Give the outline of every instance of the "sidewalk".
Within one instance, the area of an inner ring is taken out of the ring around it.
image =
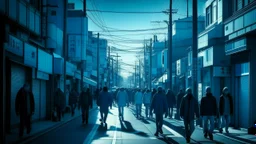
[[[40,121],[33,123],[32,124],[32,129],[30,135],[26,134],[26,130],[24,131],[24,135],[21,139],[19,136],[19,128],[17,128],[13,129],[11,134],[7,134],[6,139],[6,144],[11,144],[24,143],[32,140],[53,130],[64,125],[69,122],[81,116],[81,110],[78,110],[76,107],[75,114],[72,118],[71,113],[65,113],[64,117],[62,118],[60,122],[54,122],[50,120]],[[97,109],[97,106],[95,101],[94,100],[93,107],[90,111]]]
[[[239,130],[232,128],[229,129],[230,134],[226,134],[224,130],[223,134],[220,134],[218,130],[214,130],[214,134],[216,138],[218,141],[214,141],[218,143],[219,140],[227,139],[238,142],[239,143],[247,143],[251,144],[252,143],[256,143],[256,136],[247,134],[247,131],[243,130]],[[170,119],[164,118],[164,124],[168,126],[172,129],[176,131],[182,135],[184,135],[184,124],[182,120]],[[201,143],[204,142],[210,142],[209,140],[205,139],[203,135],[203,131],[201,127],[198,126],[197,125],[193,135],[192,136],[192,141]],[[173,141],[174,138],[172,137],[168,138],[168,137],[166,138],[172,140],[172,143],[177,143],[175,142],[179,141],[179,142],[184,141],[182,140],[178,139],[176,141]],[[143,105],[142,111],[142,115],[144,115],[145,108]],[[135,109],[135,106],[133,105],[130,106],[132,107],[130,108]],[[176,112],[176,108],[174,111],[174,115]],[[185,143],[185,139],[183,138],[184,140]]]

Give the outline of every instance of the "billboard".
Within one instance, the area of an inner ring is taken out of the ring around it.
[[[77,35],[73,34],[68,36],[68,57],[69,57],[71,61],[75,61],[78,62],[76,61],[86,60],[86,40],[85,36],[81,35]]]

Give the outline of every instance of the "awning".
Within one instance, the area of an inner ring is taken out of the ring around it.
[[[60,55],[53,53],[54,59],[54,74],[58,74],[62,75],[64,72],[64,60]]]
[[[85,77],[84,78],[84,82],[88,84],[93,86],[97,86],[97,82],[89,78]]]
[[[75,74],[77,69],[76,65],[73,64],[69,62],[66,62],[66,75],[74,77]],[[80,79],[81,79],[81,78],[80,77]]]

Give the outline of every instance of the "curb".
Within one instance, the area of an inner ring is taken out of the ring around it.
[[[41,136],[42,136],[56,129],[61,127],[74,120],[81,116],[81,114],[80,114],[76,116],[75,116],[71,119],[68,120],[55,125],[56,126],[52,126],[52,127],[45,130],[43,130],[27,137],[23,139],[19,140],[18,140],[15,142],[10,144],[25,144],[34,140]],[[91,112],[97,109],[97,107],[90,109],[89,113],[90,112]]]

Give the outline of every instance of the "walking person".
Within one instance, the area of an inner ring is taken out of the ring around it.
[[[233,113],[233,101],[232,97],[229,92],[227,87],[225,87],[222,92],[223,93],[220,98],[219,106],[220,122],[220,128],[219,130],[221,134],[223,132],[223,128],[225,127],[225,131],[228,135],[229,134],[229,130],[228,130],[230,122],[230,118]]]
[[[145,114],[146,118],[149,118],[150,112],[149,114],[150,109],[151,99],[152,95],[150,90],[149,89],[144,93],[143,97],[143,101],[145,108]]]
[[[82,117],[82,122],[84,125],[84,123],[88,124],[89,118],[89,111],[90,107],[92,110],[93,104],[93,99],[89,88],[83,88],[83,90],[80,95],[79,99],[79,103],[78,108],[80,109],[81,107]]]
[[[26,127],[27,133],[28,134],[30,134],[32,128],[31,125],[31,118],[34,113],[35,109],[35,105],[34,96],[32,92],[30,91],[30,87],[29,83],[25,83],[21,89],[18,92],[16,96],[15,105],[15,111],[18,117],[19,115],[20,117],[19,134],[20,137],[22,137],[24,132],[24,127]]]
[[[158,87],[158,91],[157,92],[153,98],[152,103],[150,109],[150,115],[152,115],[152,113],[153,109],[155,114],[156,120],[156,131],[154,135],[157,136],[158,136],[159,132],[161,134],[163,134],[162,128],[163,122],[163,114],[166,113],[168,108],[167,103],[166,97],[162,90],[162,87]]]
[[[128,107],[129,104],[128,99],[128,95],[124,89],[125,88],[121,88],[117,94],[117,100],[119,115],[120,120],[124,121],[124,108],[127,104]]]
[[[212,95],[210,87],[206,87],[206,96],[201,99],[200,112],[200,113],[203,118],[203,126],[204,136],[206,139],[208,135],[209,136],[211,141],[212,140],[213,140],[214,121],[214,120],[217,115],[217,103],[216,98]],[[210,121],[210,128],[209,130],[208,121]]]
[[[196,100],[192,94],[192,92],[191,88],[188,88],[186,91],[186,95],[182,98],[180,107],[179,112],[180,110],[180,115],[184,122],[185,130],[185,134],[187,143],[190,143],[190,140],[191,136],[195,129],[194,120],[195,120],[195,116],[196,114],[196,119],[200,118],[199,117],[199,109],[197,100]]]
[[[102,127],[104,123],[106,127],[107,125],[107,123],[106,122],[109,110],[109,106],[112,100],[110,93],[109,94],[108,89],[109,88],[105,87],[104,86],[103,91],[101,91],[99,95],[99,100],[98,98],[99,102],[100,110],[101,119],[101,123]]]
[[[140,89],[138,89],[135,95],[135,99],[136,111],[136,118],[140,119],[141,117],[141,111],[142,107],[143,95]]]
[[[63,112],[64,114],[65,104],[65,95],[63,91],[59,88],[56,89],[58,90],[56,90],[54,99],[55,107],[57,114],[58,121],[61,121],[61,118],[65,116],[64,115]]]
[[[77,99],[79,96],[78,92],[73,88],[70,94],[69,101],[71,108],[72,116],[74,116],[77,102]]]
[[[174,118],[173,117],[173,110],[174,106],[176,103],[176,99],[174,94],[172,90],[168,89],[167,93],[166,94],[168,106],[168,113],[167,113],[170,119]],[[164,117],[167,118],[167,115]],[[178,107],[177,110],[178,112]]]
[[[179,93],[177,95],[177,110],[176,119],[180,120],[178,119],[180,119],[180,114],[178,109],[180,108],[181,101],[184,95],[185,95],[182,89],[180,89]]]

